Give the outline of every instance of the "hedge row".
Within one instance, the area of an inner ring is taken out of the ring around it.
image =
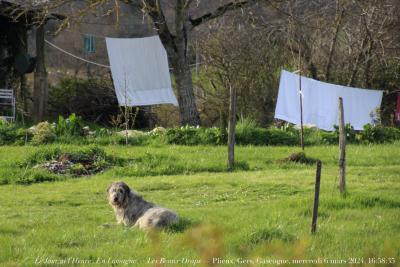
[[[60,118],[58,122],[53,124],[43,122],[37,125],[33,134],[31,130],[18,127],[16,125],[7,123],[0,123],[0,145],[22,145],[27,143],[37,145],[56,142],[58,143],[91,144],[105,145],[116,144],[125,144],[126,140],[124,135],[119,134],[115,131],[102,128],[95,131],[92,131],[90,135],[85,135],[85,131],[81,129],[84,124],[74,117],[66,120]],[[136,131],[128,137],[128,144],[133,145],[164,144],[189,145],[223,145],[227,143],[227,130],[223,128],[210,128],[186,126],[166,129],[160,127],[148,132]],[[241,122],[237,124],[236,135],[236,143],[239,145],[253,145],[257,146],[270,145],[280,145],[293,146],[299,144],[299,130],[291,126],[278,128],[276,127],[262,128],[252,123],[245,122]],[[364,131],[356,132],[347,124],[346,129],[347,139],[348,143],[363,144],[392,142],[400,139],[400,128],[365,125]],[[304,132],[305,145],[313,145],[338,144],[339,134],[337,129],[332,132],[327,132],[315,129],[305,129]]]

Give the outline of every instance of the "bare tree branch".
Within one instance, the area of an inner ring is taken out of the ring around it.
[[[225,14],[226,12],[240,8],[243,8],[254,4],[258,2],[255,0],[241,0],[243,1],[239,1],[231,2],[225,5],[218,7],[215,11],[208,13],[207,13],[200,17],[194,19],[190,17],[189,18],[190,24],[191,22],[192,27],[195,27],[200,25],[203,23],[219,17]]]

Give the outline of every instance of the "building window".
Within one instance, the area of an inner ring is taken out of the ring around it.
[[[95,43],[94,36],[87,34],[85,35],[84,36],[84,49],[85,53],[95,53]]]

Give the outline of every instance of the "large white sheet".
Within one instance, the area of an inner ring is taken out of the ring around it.
[[[364,125],[369,124],[373,124],[376,117],[376,111],[381,105],[383,91],[355,88],[331,84],[304,77],[301,78],[303,101],[303,123],[315,125],[318,128],[329,131],[334,130],[334,125],[338,125],[338,101],[339,97],[343,97],[343,102],[345,123],[351,124],[355,130],[362,130]],[[284,120],[299,125],[300,121],[299,76],[290,72],[283,70],[281,74],[277,103],[275,113],[275,118]]]
[[[167,54],[158,36],[128,39],[112,38],[106,38],[106,42],[113,80],[119,105],[124,106],[140,106],[170,103],[177,106],[178,103],[172,89],[169,71]]]

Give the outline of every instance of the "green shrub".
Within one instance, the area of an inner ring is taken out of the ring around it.
[[[240,145],[266,145],[268,142],[268,133],[267,129],[262,128],[258,127],[252,128],[243,128],[239,126],[236,130],[236,143]]]
[[[385,127],[384,129],[385,133],[385,137],[386,141],[390,142],[398,140],[400,140],[400,128],[389,127]]]
[[[57,148],[49,147],[43,147],[25,160],[21,163],[20,164],[21,167],[26,167],[24,166],[32,167],[36,164],[47,161],[53,160],[60,156],[62,152],[60,148],[56,147]]]
[[[227,140],[227,137],[226,130],[214,127],[212,128],[199,128],[197,131],[197,136],[199,140],[199,144],[208,145],[221,145],[226,144]]]
[[[32,135],[27,129],[18,127],[18,125],[14,123],[7,122],[6,120],[0,119],[0,145],[16,144],[20,145],[25,143],[25,141],[29,141],[32,136]]]
[[[58,137],[59,136],[82,136],[84,132],[83,130],[84,124],[82,119],[80,116],[76,116],[73,112],[68,118],[64,119],[64,117],[60,115],[56,124],[55,131]]]
[[[15,140],[15,129],[12,125],[11,127],[7,125],[1,125],[0,128],[0,145],[5,145],[13,143]]]
[[[54,130],[52,126],[49,122],[45,121],[46,122],[42,122],[37,125],[36,124],[36,129],[33,135],[32,142],[33,144],[38,145],[44,144],[51,143],[56,140],[56,135]]]
[[[267,145],[286,145],[288,146],[297,145],[299,142],[298,134],[295,133],[290,131],[283,131],[277,128],[272,127],[267,129]]]
[[[315,130],[319,133],[321,141],[321,144],[338,144],[339,140],[339,128],[336,124],[334,127],[335,131],[329,132],[321,130]],[[354,129],[350,124],[346,124],[345,126],[346,140],[347,143],[357,143],[359,140],[357,133]],[[318,144],[317,140],[313,145]]]
[[[258,126],[254,121],[247,119],[241,119],[238,123],[236,127],[236,138],[237,144],[246,145],[295,145],[299,143],[298,135],[298,131],[291,126],[282,128],[282,129],[274,127],[266,128],[262,128]]]
[[[262,145],[267,143],[267,134],[266,129],[260,128],[255,121],[247,118],[241,118],[236,125],[236,143],[242,145],[247,145],[251,144],[256,145]]]
[[[226,144],[227,138],[226,131],[220,129],[215,127],[210,128],[187,126],[179,127],[167,129],[166,133],[164,137],[166,143],[172,144],[185,145],[219,145]]]
[[[128,137],[128,145],[137,146],[150,145],[158,141],[162,142],[162,137],[160,136],[146,135],[135,135],[137,136],[132,136]],[[119,135],[115,135],[110,139],[107,140],[113,144],[126,145],[126,137],[124,136]]]
[[[377,143],[392,142],[398,140],[400,140],[400,129],[391,127],[376,126],[368,124],[364,126],[364,130],[359,134],[359,138],[362,142],[367,143]]]
[[[338,144],[339,138],[338,133],[336,132],[332,132],[320,131],[321,136],[321,140],[323,144]]]
[[[11,144],[21,145],[25,144],[25,141],[29,141],[30,140],[32,135],[25,129],[23,128],[18,128],[16,124],[0,121],[0,145],[13,145]]]
[[[298,138],[295,132],[282,130],[277,128],[264,128],[258,127],[254,121],[248,120],[242,120],[237,124],[236,131],[236,143],[239,145],[294,145],[298,143]],[[187,145],[225,145],[227,142],[227,133],[226,129],[216,128],[217,127],[209,128],[186,126],[184,127],[168,129],[166,133],[166,142],[170,144]]]
[[[199,144],[199,140],[197,135],[197,131],[195,127],[189,126],[179,127],[168,129],[166,133],[166,139],[169,144],[188,145],[195,145]]]
[[[87,121],[98,121],[102,123],[109,123],[110,116],[119,114],[119,108],[112,82],[108,79],[99,79],[95,78],[85,79],[67,76],[68,77],[62,77],[57,84],[50,87],[49,90],[49,114],[55,117],[61,115],[65,117],[73,113],[77,114]],[[102,113],[102,117],[98,115]]]
[[[311,165],[317,162],[317,160],[313,158],[306,156],[307,155],[303,152],[299,152],[297,153],[293,153],[287,157],[282,159],[280,159],[276,162],[281,163],[288,163],[292,162],[296,163],[305,164]]]

